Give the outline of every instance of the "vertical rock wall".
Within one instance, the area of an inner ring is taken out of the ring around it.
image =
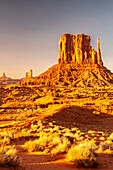
[[[102,65],[101,55],[100,48],[99,39],[97,39],[97,52],[91,47],[90,42],[90,36],[88,35],[81,34],[73,35],[69,34],[65,34],[61,36],[59,43],[59,63],[67,63],[74,62],[79,64],[82,63],[92,63]]]

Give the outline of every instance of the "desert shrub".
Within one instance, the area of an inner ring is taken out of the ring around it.
[[[45,132],[44,134],[40,135],[39,139],[32,141],[31,140],[26,142],[23,146],[23,151],[33,152],[34,151],[44,151],[46,146],[47,146],[48,143],[49,145],[50,140],[51,139],[52,139],[52,136],[48,136]],[[55,145],[57,142],[56,140],[53,144],[52,140],[51,141],[50,145],[51,143],[51,145]]]
[[[0,151],[0,166],[5,166],[12,167],[20,165],[20,161],[21,162],[19,157],[17,155],[17,150],[14,148],[6,149],[8,148],[2,148],[1,146]]]
[[[103,151],[108,150],[108,149],[113,150],[113,142],[107,141],[103,142],[101,142],[99,146],[99,151]]]
[[[34,151],[43,151],[44,150],[44,146],[42,146],[41,143],[40,145],[38,140],[30,141],[32,140],[28,141],[23,145],[23,151],[33,152]]]
[[[83,140],[83,137],[81,136],[79,135],[81,134],[75,133],[73,136],[76,142],[77,140],[79,142]]]
[[[66,132],[62,135],[65,136],[72,144],[77,142],[77,140],[73,133],[69,131],[70,132]]]
[[[96,149],[96,145],[88,141],[84,141],[82,142],[77,145],[73,145],[69,150],[66,156],[66,161],[73,162],[77,163],[76,164],[76,166],[90,167],[94,167],[98,165],[97,160],[96,162],[96,157],[94,153],[95,149]]]
[[[68,151],[70,144],[70,140],[69,142],[68,138],[64,137],[61,137],[61,142],[57,143],[59,144],[51,150],[51,154],[54,155],[58,154],[59,153],[63,153]]]
[[[8,145],[12,142],[10,141],[15,139],[14,138],[13,133],[2,132],[0,135],[0,145]]]
[[[52,141],[54,137],[54,136],[48,133],[46,133],[42,131],[42,132],[39,133],[39,139],[32,141],[31,140],[26,142],[23,146],[23,150],[26,151],[32,152],[35,151],[44,151],[46,146],[51,142],[49,141]]]
[[[44,151],[46,148],[49,152],[50,150],[52,154],[58,154],[56,153],[67,151],[68,147],[70,143],[71,142],[67,139],[69,138],[63,137],[61,137],[58,133],[54,133],[48,132],[50,133],[40,132],[39,135],[39,139],[32,141],[31,140],[26,142],[23,146],[23,150],[26,151],[30,152],[37,151]]]
[[[43,133],[45,132],[41,133],[40,138],[38,140],[39,144],[43,145],[44,147],[50,142],[51,138],[52,138],[51,133]]]
[[[3,145],[8,145],[12,142],[11,141],[9,137],[4,137],[4,138],[0,140],[0,144]]]
[[[59,135],[56,133],[55,133],[52,135],[51,135],[50,139],[51,138],[48,144],[52,147],[53,147],[61,143],[61,139]]]

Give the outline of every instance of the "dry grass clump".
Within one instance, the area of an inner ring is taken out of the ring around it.
[[[52,155],[55,155],[59,153],[67,152],[68,150],[68,148],[70,144],[70,142],[67,137],[63,137],[61,134],[61,137],[58,133],[54,133],[48,132],[50,133],[40,132],[39,135],[39,139],[32,141],[31,140],[27,142],[23,145],[23,150],[26,151],[30,152],[37,151],[42,151],[47,150],[47,152],[51,152]]]
[[[97,152],[99,153],[100,152],[104,152],[102,151],[108,150],[108,149],[113,151],[113,142],[107,141],[103,142],[101,142],[99,146],[99,148]]]
[[[10,145],[11,143],[11,142],[10,138],[6,137],[5,137],[1,139],[0,140],[0,145]]]
[[[60,135],[56,133],[52,134],[49,136],[49,138],[50,140],[48,144],[51,148],[61,143],[62,141]]]
[[[14,138],[14,134],[10,132],[1,132],[0,134],[0,138],[3,137],[9,137],[12,141]]]
[[[31,141],[31,140],[26,142],[23,146],[23,150],[26,151],[30,152],[37,151],[44,151],[46,146],[47,146],[50,141],[52,142],[53,135],[48,133],[42,132],[40,132],[39,135],[39,139],[37,139],[33,141]]]
[[[33,152],[34,151],[43,151],[44,150],[44,146],[38,143],[40,142],[38,140],[30,141],[32,140],[28,141],[24,144],[23,149],[23,151]]]
[[[74,140],[79,142],[83,140],[83,137],[79,135],[81,134],[76,133],[72,136],[76,139]]]
[[[98,147],[97,153],[103,153],[101,152],[108,153],[112,153],[113,151],[113,133],[111,133],[109,137],[108,137],[106,141],[104,141],[99,144],[99,149]]]
[[[73,145],[69,150],[66,156],[66,161],[73,162],[77,163],[76,164],[76,166],[91,167],[96,167],[98,164],[96,160],[95,151],[96,147],[97,146],[89,141],[86,140],[81,142],[77,145]]]
[[[11,140],[14,140],[14,137],[12,133],[2,132],[0,134],[0,145],[10,145],[11,144]]]
[[[71,143],[70,142],[68,139],[69,138],[63,137],[61,137],[61,142],[57,144],[59,145],[55,145],[57,146],[55,147],[51,150],[51,154],[54,155],[61,153],[66,153],[69,149]]]
[[[1,147],[0,150],[0,166],[5,166],[10,167],[19,166],[21,161],[20,160],[20,159],[17,155],[17,150],[15,148],[11,148],[9,149]]]
[[[61,139],[59,135],[60,134],[55,133],[51,133],[51,132],[48,133],[44,132],[40,132],[39,135],[39,139],[33,141],[29,141],[24,144],[23,146],[23,150],[26,151],[32,152],[35,151],[44,151],[46,147],[47,148],[51,148],[50,149],[54,147],[60,143],[61,143]]]

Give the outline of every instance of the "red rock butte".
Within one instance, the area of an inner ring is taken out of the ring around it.
[[[61,63],[67,63],[74,62],[79,64],[82,63],[86,64],[89,63],[93,64],[97,64],[101,66],[103,65],[101,57],[100,47],[99,38],[97,40],[97,51],[94,50],[91,45],[90,37],[89,35],[79,34],[73,35],[69,34],[65,34],[61,36],[59,43],[59,57],[58,62]]]
[[[103,66],[103,64],[101,56],[100,44],[99,37],[97,40],[97,49],[96,51],[92,48],[91,43],[90,37],[89,35],[81,34],[72,35],[66,33],[60,37],[59,46],[59,51],[58,64],[54,65],[44,72],[38,76],[29,78],[25,81],[24,80],[19,84],[26,85],[34,85],[55,86],[68,86],[68,85],[76,87],[81,87],[88,86],[92,87],[103,86],[108,86],[112,84],[113,84],[113,73],[110,72],[107,68]]]

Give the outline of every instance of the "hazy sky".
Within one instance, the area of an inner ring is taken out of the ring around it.
[[[91,36],[91,43],[95,50],[96,48],[96,42],[97,38],[100,38],[101,46],[102,58],[105,66],[106,66],[113,71],[113,0],[0,0],[0,77],[4,71],[8,77],[18,78],[24,77],[26,71],[29,71],[29,69],[33,69],[34,76],[36,76],[40,73],[44,71],[49,67],[56,63],[58,59],[58,42],[62,34],[67,33],[73,34],[82,33],[87,34]]]

